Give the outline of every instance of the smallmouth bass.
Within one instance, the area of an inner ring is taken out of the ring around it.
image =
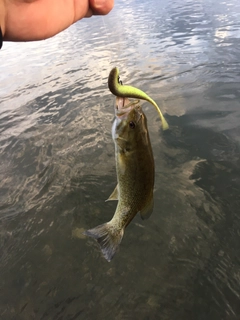
[[[110,221],[89,230],[85,231],[85,235],[89,236],[97,240],[100,246],[102,252],[107,261],[111,261],[120,244],[126,227],[130,223],[137,213],[140,213],[142,219],[146,219],[151,215],[153,208],[154,170],[154,160],[147,125],[147,119],[138,101],[131,102],[126,98],[116,97],[115,119],[112,128],[112,135],[115,145],[115,154],[117,178],[118,183],[108,200],[118,200],[117,208],[114,215]]]

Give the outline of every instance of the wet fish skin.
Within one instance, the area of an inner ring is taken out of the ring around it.
[[[112,127],[112,134],[115,145],[115,152],[117,179],[118,183],[116,188],[108,200],[118,200],[117,208],[113,217],[110,221],[94,228],[86,231],[85,234],[97,240],[99,244],[103,254],[107,261],[111,261],[118,248],[123,236],[125,228],[130,223],[137,213],[140,213],[142,218],[145,219],[149,217],[153,209],[154,166],[154,161],[147,125],[147,120],[139,103],[131,105],[128,99],[117,98],[116,114],[115,120]]]

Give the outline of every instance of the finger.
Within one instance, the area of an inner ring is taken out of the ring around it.
[[[89,5],[92,10],[93,14],[96,15],[105,15],[109,13],[112,9],[114,4],[114,0],[89,0]]]
[[[88,18],[92,16],[93,14],[92,9],[89,8],[85,16],[85,18]]]

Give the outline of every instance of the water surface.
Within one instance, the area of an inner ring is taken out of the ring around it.
[[[120,1],[108,16],[83,20],[51,39],[34,43],[5,43],[1,51],[0,104],[0,319],[14,319],[65,320],[82,319],[164,319],[199,320],[240,319],[240,220],[239,216],[240,198],[239,124],[240,118],[240,5],[238,0],[224,1],[165,0],[137,1]],[[114,147],[111,137],[114,99],[107,89],[107,76],[113,66],[119,66],[123,83],[134,85],[147,92],[159,104],[169,123],[170,130],[163,132],[155,109],[147,103],[142,103],[148,120],[156,166],[155,201],[154,211],[150,219],[144,222],[137,216],[127,228],[120,250],[110,264],[104,260],[97,245],[93,241],[82,236],[82,231],[110,220],[115,210],[116,203],[104,203],[116,185]]]

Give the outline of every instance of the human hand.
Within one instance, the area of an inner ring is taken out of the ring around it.
[[[85,17],[90,17],[93,15],[104,15],[110,12],[114,4],[114,0],[0,0],[0,24],[3,36],[3,40],[14,41],[28,41],[45,39],[55,35],[68,27],[77,21]]]

